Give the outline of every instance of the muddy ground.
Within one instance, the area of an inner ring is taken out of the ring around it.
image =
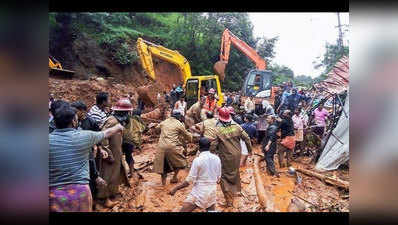
[[[178,212],[180,209],[184,200],[191,190],[191,185],[178,191],[173,197],[167,193],[178,184],[171,184],[170,181],[172,174],[169,175],[166,185],[162,187],[159,175],[151,172],[152,167],[150,164],[154,157],[156,152],[156,138],[146,138],[142,150],[134,153],[135,165],[135,169],[140,169],[140,173],[144,179],[131,178],[130,182],[136,186],[129,188],[123,185],[120,189],[123,197],[118,199],[118,203],[113,209],[102,208],[99,204],[96,211],[103,212]],[[304,175],[300,173],[302,180],[301,184],[296,184],[296,178],[288,175],[286,167],[280,169],[276,158],[275,157],[276,167],[281,173],[279,178],[271,177],[265,173],[265,161],[260,162],[260,168],[265,189],[270,191],[272,195],[275,211],[280,212],[288,212],[289,203],[293,200],[304,206],[303,211],[312,212],[336,212],[340,211],[345,212],[349,212],[349,201],[346,192],[330,185],[324,183],[316,178]],[[257,197],[254,177],[253,160],[253,156],[249,157],[247,166],[240,169],[242,190],[236,198],[235,207],[232,212],[263,212]],[[217,202],[216,211],[223,211],[227,210],[222,206],[226,203],[219,186],[217,192]],[[300,158],[291,165],[311,169],[314,165],[305,164],[311,160],[308,158]],[[348,171],[341,170],[334,172],[339,178],[348,180]],[[188,174],[189,168],[180,172],[178,176],[179,182],[183,181]],[[196,156],[188,156],[189,166]],[[196,145],[192,145],[188,147],[188,151],[193,151]],[[206,210],[196,209],[195,212],[203,212]],[[257,152],[260,146],[255,146]]]
[[[120,186],[122,197],[117,200],[117,205],[111,209],[107,209],[98,205],[96,211],[104,212],[178,212],[192,187],[192,185],[180,190],[173,196],[166,194],[177,184],[170,184],[171,174],[169,175],[166,186],[161,186],[160,175],[151,172],[152,167],[151,163],[155,155],[158,135],[150,134],[145,134],[143,138],[144,142],[141,151],[133,152],[136,167],[144,179],[134,177],[130,179],[132,187]],[[279,168],[278,161],[275,154],[276,169],[280,172],[280,178],[270,177],[265,171],[265,161],[260,161],[260,167],[264,188],[272,193],[272,200],[274,204],[275,211],[285,212],[293,210],[289,206],[292,201],[301,206],[301,211],[314,212],[349,212],[349,203],[348,192],[337,187],[331,186],[316,178],[299,173],[302,178],[302,183],[296,183],[296,178],[288,175],[287,168]],[[111,103],[115,103],[117,99],[131,92],[136,96],[136,88],[140,85],[136,83],[121,84],[117,81],[111,79],[69,80],[49,78],[49,85],[50,93],[53,93],[56,99],[62,99],[70,101],[83,100],[90,108],[94,103],[96,94],[100,91],[106,91],[110,93]],[[259,212],[263,211],[258,201],[255,184],[253,164],[255,156],[249,156],[246,167],[240,169],[242,190],[235,199],[235,212]],[[298,166],[310,170],[315,166],[309,163],[311,159],[307,157],[301,157],[291,163],[294,168]],[[323,173],[324,174],[332,175],[349,182],[349,169],[340,169],[336,171]],[[225,211],[224,205],[225,201],[220,188],[218,186],[216,211]],[[179,182],[183,181],[189,172],[189,167],[178,174]],[[254,145],[255,151],[261,154],[260,145]],[[187,150],[192,152],[196,146],[192,143]],[[187,156],[190,166],[195,156]],[[205,211],[196,208],[196,212]],[[132,102],[136,107],[136,102]]]

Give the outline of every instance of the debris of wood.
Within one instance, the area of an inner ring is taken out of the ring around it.
[[[316,208],[316,209],[320,209],[320,207],[318,205],[311,202],[292,192],[291,191],[287,191],[290,193],[294,196],[310,204]]]
[[[327,183],[343,188],[348,190],[349,188],[349,182],[342,180],[336,177],[331,177],[321,174],[305,169],[301,168],[296,168],[296,170],[305,174],[311,176],[315,177]]]
[[[144,164],[135,170],[139,171],[153,164],[153,161],[147,161],[143,163]]]

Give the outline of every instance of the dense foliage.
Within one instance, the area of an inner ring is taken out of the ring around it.
[[[219,60],[221,37],[223,30],[227,28],[252,47],[256,48],[259,54],[267,60],[271,60],[275,56],[274,46],[279,38],[255,38],[253,34],[253,26],[247,13],[49,13],[50,39],[50,53],[54,54],[64,41],[72,41],[83,33],[96,41],[101,48],[107,51],[112,59],[121,66],[127,66],[136,62],[138,58],[135,49],[135,42],[138,37],[160,44],[170,49],[177,50],[189,60],[193,75],[205,75],[214,74],[213,69],[214,63]],[[230,59],[226,69],[226,80],[223,84],[223,88],[230,90],[239,90],[247,72],[255,66],[244,54],[231,47]]]

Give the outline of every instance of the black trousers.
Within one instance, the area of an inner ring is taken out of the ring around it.
[[[321,137],[321,139],[324,133],[324,127],[314,127],[313,129],[314,133]]]
[[[126,160],[127,164],[130,166],[132,164],[134,164],[134,159],[133,161],[132,153],[134,149],[134,145],[129,143],[126,143],[126,142],[122,144],[122,150],[124,154],[125,152]]]
[[[98,172],[96,166],[95,160],[94,158],[90,158],[89,161],[89,165],[90,177],[89,186],[93,197],[95,197],[97,193],[96,180],[98,177]]]
[[[265,153],[265,158],[267,169],[272,175],[275,175],[276,173],[274,161],[274,156],[276,152],[276,143],[274,143],[270,145],[270,149],[266,152]]]
[[[260,144],[261,144],[263,139],[264,139],[266,131],[264,130],[257,130],[257,143]]]

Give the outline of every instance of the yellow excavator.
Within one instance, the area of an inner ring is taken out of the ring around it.
[[[218,97],[218,101],[217,103],[220,107],[224,101],[224,97],[222,92],[220,83],[218,75],[197,75],[193,76],[191,73],[190,65],[186,58],[177,51],[168,49],[164,47],[142,39],[143,38],[138,38],[137,43],[137,50],[140,57],[141,63],[143,68],[146,72],[149,77],[153,80],[167,81],[167,77],[162,78],[157,76],[154,69],[152,55],[158,58],[173,64],[177,66],[181,74],[181,80],[179,81],[183,83],[183,88],[185,88],[185,92],[187,104],[187,109],[192,105],[199,100],[200,96],[206,95],[208,91],[212,88],[215,90]]]
[[[49,56],[49,74],[51,75],[58,76],[56,75],[63,76],[67,76],[69,77],[71,76],[76,72],[72,71],[63,69],[61,63],[53,57],[51,56]]]

